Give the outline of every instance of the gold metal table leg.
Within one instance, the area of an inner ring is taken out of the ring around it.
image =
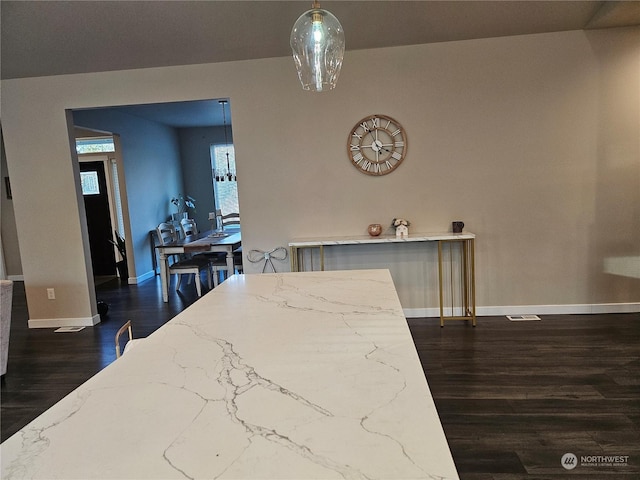
[[[309,252],[310,271],[314,271],[314,249],[319,248],[320,271],[324,271],[325,267],[324,254],[324,249],[323,245],[308,245],[304,246],[290,246],[291,268],[291,272],[301,272],[306,270],[305,263],[305,251]]]
[[[440,326],[444,326],[445,320],[471,320],[474,327],[476,326],[475,272],[475,246],[474,239],[469,239],[459,240],[442,240],[438,241],[438,261],[439,283],[440,315]],[[444,258],[442,243],[447,243],[449,248],[450,276],[448,288],[449,288],[451,297],[451,315],[444,315],[444,289],[443,282]],[[460,315],[455,315],[455,308],[456,310],[453,259],[453,244],[458,244],[460,253],[460,269],[459,273],[460,277],[460,307],[462,311]]]
[[[298,272],[298,260],[297,256],[298,254],[297,247],[293,246],[290,246],[290,255],[291,271],[294,272]]]
[[[475,239],[469,240],[470,254],[470,263],[469,267],[470,273],[471,304],[471,308],[472,324],[475,328],[476,324],[476,308],[475,285]]]
[[[442,242],[438,241],[438,258],[439,290],[439,299],[440,321],[440,326],[443,327],[444,325],[444,317],[443,304],[444,300],[443,293],[443,265]]]

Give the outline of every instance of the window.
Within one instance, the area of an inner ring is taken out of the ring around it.
[[[81,186],[83,195],[99,195],[100,191],[97,171],[89,171],[87,172],[80,172]]]
[[[239,208],[234,148],[232,144],[219,144],[211,146],[211,155],[212,171],[214,190],[214,195],[217,209],[221,210],[223,214],[234,213],[239,213]]]
[[[120,189],[119,184],[117,164],[115,159],[110,159],[111,167],[111,177],[113,184],[114,201],[115,205],[116,215],[117,230],[121,237],[125,236],[124,222],[122,208]]]
[[[114,142],[112,137],[89,137],[85,138],[80,138],[76,139],[76,150],[78,154],[98,153],[111,152],[115,152]]]

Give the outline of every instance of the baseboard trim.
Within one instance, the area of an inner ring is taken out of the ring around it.
[[[65,318],[41,319],[28,319],[28,328],[55,328],[71,326],[94,326],[100,322],[100,315],[95,315],[91,317]]]
[[[142,282],[151,278],[155,277],[155,271],[152,270],[136,277],[129,277],[128,280],[128,284],[134,285]]]
[[[508,306],[478,306],[476,309],[477,316],[490,316],[523,315],[527,314],[546,315],[581,314],[629,313],[640,313],[640,302],[633,302],[629,303],[584,304],[552,305],[530,305]],[[439,308],[420,308],[416,309],[403,309],[406,318],[439,317],[440,313]]]
[[[403,311],[406,318],[412,318],[433,317],[439,317],[440,313],[438,308],[404,308]]]

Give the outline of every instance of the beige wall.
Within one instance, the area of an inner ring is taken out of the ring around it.
[[[290,58],[2,81],[2,113],[8,164],[12,178],[18,233],[21,239],[24,274],[31,318],[90,317],[93,311],[84,299],[92,289],[82,257],[81,223],[64,109],[228,97],[232,106],[245,250],[284,246],[291,238],[364,233],[369,222],[388,223],[395,215],[411,219],[413,231],[447,231],[452,220],[464,220],[468,230],[477,234],[478,305],[486,307],[529,305],[588,305],[613,302],[640,303],[640,278],[602,273],[606,257],[640,256],[640,143],[640,76],[638,28],[585,33],[580,31],[348,52],[337,89],[316,95],[301,91]],[[380,179],[358,173],[346,157],[347,133],[358,120],[371,113],[389,114],[405,126],[409,143],[407,160],[393,173]],[[431,280],[426,293],[416,294],[414,280],[430,275],[431,256],[420,257],[418,264],[398,253],[398,261],[420,271],[394,271],[402,303],[407,310],[437,307]],[[46,298],[44,288],[54,286],[64,294],[58,310]],[[54,226],[65,235],[42,238],[42,232]]]

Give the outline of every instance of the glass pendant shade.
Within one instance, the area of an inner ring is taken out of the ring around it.
[[[335,86],[342,66],[345,48],[344,32],[338,19],[331,13],[315,5],[312,9],[302,14],[295,23],[291,33],[290,40],[294,61],[303,90],[316,91],[332,90]]]

